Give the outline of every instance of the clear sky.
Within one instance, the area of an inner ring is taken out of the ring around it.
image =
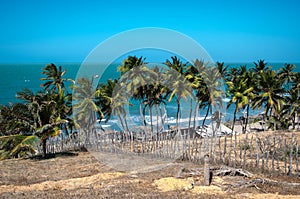
[[[0,4],[0,62],[81,62],[94,47],[104,40],[113,35],[129,29],[147,27],[159,27],[173,29],[192,37],[204,47],[215,61],[236,62],[251,62],[260,59],[264,59],[268,62],[300,62],[300,1],[294,0],[241,0],[237,0],[175,1],[154,0],[148,1],[130,1],[100,0],[96,1],[88,0],[77,1],[73,0],[68,1],[38,0],[2,0]]]

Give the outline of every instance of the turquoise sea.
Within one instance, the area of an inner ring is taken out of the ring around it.
[[[28,88],[34,91],[37,91],[41,89],[40,84],[43,82],[39,79],[45,75],[42,74],[42,68],[46,66],[46,63],[35,63],[31,64],[27,63],[25,64],[0,64],[1,74],[2,77],[0,83],[0,104],[6,105],[11,102],[13,103],[18,101],[15,97],[17,92],[24,88]],[[58,66],[62,65],[61,66],[68,71],[64,77],[75,79],[78,71],[80,67],[81,63],[54,63]],[[119,73],[117,71],[117,66],[120,64],[111,64],[105,71],[99,81],[102,82],[106,81],[106,79],[119,77]],[[169,105],[168,109],[168,113],[170,117],[174,117],[176,112],[176,103]],[[254,65],[251,63],[235,63],[231,64],[225,63],[231,67],[236,67],[242,65],[247,65],[247,67],[251,67]],[[131,109],[131,116],[139,118],[139,111],[138,107]],[[283,63],[270,63],[273,69],[277,70],[285,64]],[[233,107],[226,111],[227,118],[231,117],[233,111]],[[295,63],[291,63],[297,65],[295,71],[300,72],[300,64]],[[204,116],[205,110],[204,112],[200,116]]]

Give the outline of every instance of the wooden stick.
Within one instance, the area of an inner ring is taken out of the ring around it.
[[[293,159],[293,151],[294,137],[294,133],[292,133],[292,139],[290,145],[290,154],[289,159],[290,157],[290,162],[288,174],[291,176],[293,171],[292,170],[293,165],[292,167]]]
[[[286,144],[286,139],[284,139],[284,173],[287,174],[287,150],[286,147],[287,149]]]
[[[275,168],[274,164],[275,158],[276,144],[276,138],[274,134],[273,140],[273,144],[272,157],[272,174],[275,170]]]
[[[259,164],[259,158],[260,160],[259,151],[258,141],[257,132],[256,134],[256,162],[255,167],[258,168]]]
[[[251,169],[253,166],[253,144],[252,146],[253,140],[253,135],[251,136],[250,147],[250,165]]]

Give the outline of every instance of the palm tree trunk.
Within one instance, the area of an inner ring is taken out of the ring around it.
[[[153,125],[152,118],[153,120],[152,115],[153,117],[152,111],[152,107],[149,107],[150,114],[150,118],[151,132],[151,136],[154,136],[153,135]],[[152,137],[152,138],[153,138],[154,137]]]
[[[234,133],[234,134],[235,141],[234,142],[234,169],[236,166],[237,150],[236,148],[237,142],[237,137],[236,132],[235,134],[234,132],[234,128],[236,120],[236,114],[238,110],[238,106],[237,105],[239,102],[237,101],[236,103],[236,108],[234,114],[234,118],[232,126],[232,134]]]
[[[177,127],[179,130],[179,126],[180,114],[180,99],[177,99],[177,112],[176,121]]]
[[[126,118],[126,116],[124,116],[124,121],[127,132],[129,132],[129,129],[128,124]]]
[[[157,144],[156,142],[156,147],[158,147],[159,137],[159,121],[158,117],[159,119],[158,112],[158,105],[154,105],[156,106],[156,117],[157,123],[156,121],[157,129],[156,127],[157,132],[156,134],[156,138]]]
[[[238,109],[237,106],[238,101],[236,104],[236,108],[234,112],[234,116],[232,126],[232,134],[233,134],[236,120],[236,114]]]
[[[146,122],[145,118],[144,109],[142,107],[142,102],[140,102],[140,113],[142,120],[144,126],[146,126]]]
[[[247,128],[249,117],[249,107],[250,107],[248,103],[247,108],[247,112],[245,120],[245,124],[244,129],[245,133],[244,131],[245,134],[247,132]]]
[[[198,127],[198,113],[199,107],[199,103],[197,100],[195,107],[194,117],[193,126],[195,130],[197,128],[196,125],[196,117],[197,119],[197,125]]]
[[[45,139],[42,139],[42,157],[45,158],[47,153],[46,142],[47,144],[47,138],[43,138]]]
[[[205,116],[202,124],[202,127],[204,127],[205,122],[210,110],[211,105],[208,105],[208,108]]]
[[[124,131],[125,131],[125,127],[122,119],[120,115],[118,113],[118,117],[121,123],[121,125]]]
[[[188,129],[188,133],[190,133],[191,122],[192,118],[192,98],[190,101],[190,111],[189,116]]]
[[[191,145],[190,141],[191,129],[191,122],[193,109],[192,111],[193,108],[192,103],[193,102],[191,98],[190,103],[190,111],[189,118],[188,129],[187,133],[188,139],[188,151],[187,155],[190,160],[191,158]]]

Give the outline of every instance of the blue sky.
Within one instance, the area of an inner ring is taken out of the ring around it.
[[[0,3],[0,62],[4,63],[11,62],[81,62],[95,46],[112,35],[129,29],[147,27],[162,27],[176,30],[193,38],[203,46],[215,61],[234,62],[251,62],[260,59],[264,59],[268,62],[300,62],[300,1],[285,0],[238,1],[231,0],[223,1],[212,0],[200,1],[165,1],[161,0],[143,1],[86,1],[64,1],[32,0],[7,0]]]

